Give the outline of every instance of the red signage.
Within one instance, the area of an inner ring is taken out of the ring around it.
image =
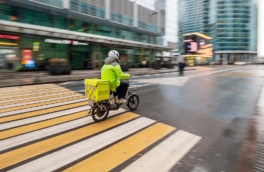
[[[7,39],[16,40],[20,39],[20,36],[6,35],[0,34],[0,39]]]
[[[31,50],[22,50],[23,57],[22,58],[22,64],[24,64],[25,65],[27,61],[30,61],[34,58],[32,57],[33,51]]]

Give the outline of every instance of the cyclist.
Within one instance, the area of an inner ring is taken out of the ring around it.
[[[111,91],[115,92],[114,93],[114,96],[118,96],[118,99],[116,99],[116,102],[120,104],[123,103],[125,103],[125,96],[129,86],[128,82],[122,81],[130,78],[130,74],[126,73],[128,74],[123,73],[123,72],[119,64],[118,63],[119,54],[116,50],[112,50],[108,53],[108,57],[105,59],[105,63],[101,70],[101,79],[106,80],[108,80],[110,83]]]

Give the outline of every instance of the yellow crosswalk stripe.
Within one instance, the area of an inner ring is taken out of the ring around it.
[[[51,87],[47,87],[31,88],[19,90],[12,90],[11,92],[11,90],[7,92],[6,90],[6,92],[2,92],[0,88],[0,95],[2,96],[7,95],[11,95],[25,93],[30,93],[39,92],[47,90],[60,90],[64,91],[68,89],[65,88],[56,86],[57,87],[53,86]]]
[[[51,171],[62,168],[66,171],[93,171],[91,172],[111,171],[137,154],[155,143],[174,131],[177,128],[161,123],[154,123],[157,121],[144,117],[137,118],[140,115],[130,112],[123,113],[126,110],[114,112],[110,112],[108,119],[99,123],[94,123],[92,118],[87,116],[87,111],[90,107],[87,100],[83,95],[54,84],[44,84],[42,85],[23,86],[10,88],[0,88],[0,130],[0,144],[2,151],[0,155],[0,171],[4,171],[8,170],[13,171]],[[194,144],[190,144],[180,157],[186,153],[192,148]],[[174,150],[177,153],[178,148],[171,144],[173,148],[167,150]],[[171,155],[170,151],[167,151],[166,156]],[[178,142],[179,137],[173,140]],[[158,154],[159,150],[152,153]],[[167,141],[172,135],[165,139]],[[83,160],[75,162],[81,158]],[[189,141],[186,138],[184,142]],[[175,157],[175,154],[169,157]],[[88,156],[95,152],[92,156]],[[116,114],[124,113],[119,115]]]
[[[70,172],[74,171],[78,172],[83,171],[100,172],[105,171],[109,171],[116,167],[127,160],[157,141],[165,136],[174,130],[176,128],[160,123],[158,123],[128,138],[110,147],[79,163],[65,170],[65,172]]]
[[[13,107],[12,108],[0,109],[0,113],[12,111],[23,109],[25,109],[33,107],[41,106],[51,104],[62,102],[73,100],[84,98],[84,97],[80,95],[81,96],[78,96],[70,98],[63,99],[57,100],[46,102],[33,104],[21,106]]]
[[[32,97],[42,96],[56,94],[60,91],[56,90],[58,91],[50,90],[49,91],[39,92],[35,92],[31,94],[27,94],[21,93],[9,96],[8,97],[0,96],[0,102],[3,101],[17,99]],[[65,92],[74,92],[69,90],[65,90],[67,91],[62,91]]]
[[[4,153],[0,155],[0,170],[28,159],[44,153],[60,147],[81,139],[92,135],[110,128],[123,123],[130,120],[137,118],[139,115],[132,113],[126,113],[121,115],[114,117],[102,122],[83,127],[55,137],[35,143],[21,148],[16,149],[12,151]]]
[[[16,104],[29,102],[33,102],[42,100],[51,99],[55,98],[69,96],[76,95],[79,93],[71,92],[66,93],[68,94],[58,95],[53,95],[53,94],[43,97],[35,98],[33,97],[30,99],[21,100],[9,102],[3,103],[0,102],[0,106],[11,105]]]
[[[8,92],[18,90],[32,89],[36,88],[51,87],[59,87],[57,88],[61,87],[55,84],[42,84],[40,85],[32,85],[20,86],[10,87],[4,88],[0,88],[0,92]]]
[[[88,104],[88,101],[84,101],[82,102],[66,105],[61,106],[47,109],[39,110],[37,111],[24,113],[16,115],[4,117],[2,118],[0,118],[0,124],[2,123],[11,121],[16,120],[22,119],[35,116],[46,114],[59,111],[72,108],[86,105]]]
[[[23,126],[7,130],[0,132],[0,140],[3,139],[11,137],[29,132],[41,129],[55,125],[69,121],[83,117],[87,116],[87,111],[84,111],[80,112],[65,116],[57,118],[44,121],[35,123],[33,124]]]

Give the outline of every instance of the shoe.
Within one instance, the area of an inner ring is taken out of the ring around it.
[[[117,104],[121,104],[121,100],[116,97],[115,103],[116,102]]]
[[[125,102],[125,101],[122,97],[121,99],[117,99],[117,103],[120,104],[126,103]]]

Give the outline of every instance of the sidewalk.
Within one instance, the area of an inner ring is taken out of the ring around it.
[[[56,75],[54,76],[50,75],[46,72],[10,72],[0,73],[0,87],[17,86],[24,85],[37,84],[48,83],[61,82],[72,81],[81,80],[87,78],[96,78],[100,77],[100,70],[73,70],[71,74],[72,75]],[[164,73],[177,72],[177,69],[167,69],[155,70],[148,68],[131,68],[130,67],[129,72],[132,76],[135,75],[147,75],[151,74]],[[195,67],[186,67],[185,71],[191,70],[195,70]]]

